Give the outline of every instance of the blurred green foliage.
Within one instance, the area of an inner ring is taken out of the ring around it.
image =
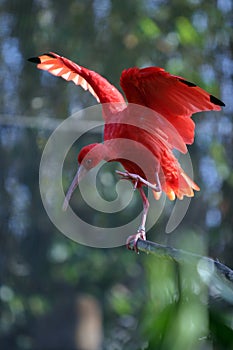
[[[121,2],[114,0],[68,0],[64,2],[51,0],[26,0],[19,2],[11,1],[1,1],[0,26],[1,63],[0,74],[1,89],[0,102],[1,125],[0,134],[1,184],[0,233],[0,348],[5,349],[76,349],[74,324],[76,319],[75,302],[78,295],[92,295],[99,303],[103,316],[103,349],[193,349],[233,349],[233,318],[232,307],[223,300],[216,299],[213,290],[210,298],[207,288],[200,279],[194,267],[178,266],[171,261],[141,254],[137,255],[128,251],[123,247],[108,250],[85,247],[71,241],[58,232],[48,218],[41,202],[39,191],[38,172],[42,152],[52,128],[30,128],[30,121],[47,118],[52,120],[63,119],[72,113],[95,103],[93,97],[75,86],[37,70],[27,62],[26,58],[48,51],[57,52],[105,76],[118,87],[121,71],[126,67],[155,65],[160,66],[199,84],[224,100],[227,106],[223,112],[198,115],[194,118],[197,125],[196,142],[189,149],[194,167],[196,180],[202,191],[196,195],[182,224],[169,236],[164,233],[170,210],[174,204],[169,205],[157,224],[149,233],[148,238],[167,244],[215,257],[233,267],[232,214],[233,210],[232,139],[232,122],[231,118],[233,50],[232,25],[233,3],[229,0],[220,0],[213,2],[198,0],[142,0]],[[98,222],[109,222],[105,214],[98,214]],[[76,167],[74,156],[69,162],[71,174]],[[96,135],[89,135],[87,143],[96,142]],[[105,196],[111,198],[113,191],[110,185]],[[13,125],[17,115],[22,122],[18,125]],[[119,218],[111,218],[113,227],[118,222]],[[81,200],[76,194],[76,204]]]

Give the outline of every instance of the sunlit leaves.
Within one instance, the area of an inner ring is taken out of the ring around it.
[[[147,17],[142,19],[141,19],[139,23],[139,26],[142,32],[145,36],[146,37],[150,39],[154,39],[160,34],[160,30],[156,23],[151,19]]]
[[[197,32],[191,23],[188,19],[189,18],[183,17],[181,16],[176,19],[176,24],[177,32],[179,36],[181,44],[184,45],[193,45],[198,43],[199,41],[199,36]]]

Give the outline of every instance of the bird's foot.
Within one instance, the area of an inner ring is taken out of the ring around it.
[[[136,234],[129,236],[126,242],[126,245],[129,250],[133,250],[137,253],[139,253],[137,246],[138,239],[146,240],[146,236],[145,229],[141,228],[139,228],[138,232]]]
[[[127,172],[124,172],[116,170],[116,173],[121,176],[122,179],[126,180],[130,180],[134,181],[134,191],[137,187],[138,183],[140,179],[140,176],[136,174],[133,174],[126,171]]]
[[[146,180],[140,176],[136,174],[132,173],[119,171],[117,169],[116,173],[122,177],[122,179],[131,180],[134,182],[134,189],[136,189],[138,185],[138,183],[140,183],[147,186],[157,192],[161,192],[161,186],[159,182],[157,183],[159,184],[153,184],[150,182]]]

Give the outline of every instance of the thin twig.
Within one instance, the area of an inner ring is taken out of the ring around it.
[[[148,254],[152,254],[159,257],[169,258],[180,264],[190,264],[193,266],[195,266],[202,280],[208,285],[210,289],[210,293],[215,297],[220,297],[226,301],[233,304],[233,272],[230,268],[216,260],[203,256],[182,250],[173,248],[168,246],[161,245],[150,241],[144,240],[139,239],[137,243],[137,247],[139,251],[144,252]],[[130,242],[130,247],[133,248],[133,242],[134,241]]]

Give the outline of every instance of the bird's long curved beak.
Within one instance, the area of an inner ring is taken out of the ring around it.
[[[67,210],[68,205],[71,198],[72,194],[77,186],[78,186],[80,182],[85,176],[87,172],[87,171],[83,165],[80,165],[76,174],[69,188],[65,197],[65,199],[63,203],[63,207],[62,207],[64,211]]]

